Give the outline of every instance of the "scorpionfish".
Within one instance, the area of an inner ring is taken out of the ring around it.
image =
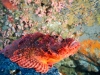
[[[74,39],[73,38],[69,38],[63,39],[63,38],[56,35],[52,35],[40,33],[41,32],[35,32],[37,33],[28,34],[19,39],[12,42],[13,43],[7,46],[2,50],[1,49],[1,53],[5,55],[7,57],[13,62],[15,62],[20,66],[24,68],[33,68],[38,72],[45,73],[49,72],[48,71],[53,65],[54,64],[65,58],[71,56],[69,55],[74,55],[78,50],[79,46],[80,48],[80,43]]]

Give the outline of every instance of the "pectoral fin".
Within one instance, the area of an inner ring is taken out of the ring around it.
[[[33,57],[31,60],[31,58],[27,58],[23,56],[21,57],[20,57],[17,55],[12,55],[14,56],[10,57],[10,60],[17,63],[18,65],[24,68],[33,68],[38,72],[44,73],[48,72],[49,69],[47,64],[45,64],[41,62]]]

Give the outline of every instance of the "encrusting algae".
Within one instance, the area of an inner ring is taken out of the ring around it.
[[[1,49],[1,53],[5,55],[7,57],[12,61],[17,63],[20,66],[24,68],[33,68],[38,72],[44,73],[48,72],[49,68],[51,68],[53,65],[54,64],[65,58],[71,56],[69,55],[74,55],[78,50],[79,46],[80,48],[80,43],[74,39],[72,38],[68,38],[64,39],[56,35],[50,36],[52,35],[46,34],[46,35],[38,32],[33,34],[28,34],[17,40],[16,40],[11,44],[7,46],[2,50]]]
[[[88,53],[91,54],[91,55],[96,53],[96,51],[95,53],[96,49],[100,50],[100,42],[96,40],[87,39],[87,40],[82,41],[81,43],[81,47],[80,50],[81,48],[80,52],[86,55],[88,55]],[[100,54],[99,53],[99,55],[100,55]]]
[[[85,40],[80,43],[81,45],[79,52],[80,53],[87,57],[88,59],[88,61],[96,63],[96,65],[100,65],[100,62],[98,62],[100,58],[100,42],[98,40],[94,40],[89,39]]]

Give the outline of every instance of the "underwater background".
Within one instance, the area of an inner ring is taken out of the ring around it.
[[[68,37],[78,39],[81,45],[79,51],[74,55],[69,57],[54,65],[53,69],[52,67],[46,74],[43,75],[100,75],[100,0],[0,0],[0,50],[1,50],[6,46],[10,44],[15,40],[22,37],[23,36],[30,33],[40,32],[45,34],[56,35],[62,36],[64,38]],[[0,75],[42,75],[39,73],[35,72],[35,70],[33,69],[27,69],[19,67],[17,64],[10,61],[8,57],[7,59],[4,55],[0,54]]]

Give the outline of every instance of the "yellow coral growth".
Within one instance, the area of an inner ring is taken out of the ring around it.
[[[91,56],[95,54],[97,56],[95,57],[100,57],[100,42],[96,40],[86,39],[88,40],[85,40],[81,42],[81,46],[79,52],[85,55],[91,55]]]

